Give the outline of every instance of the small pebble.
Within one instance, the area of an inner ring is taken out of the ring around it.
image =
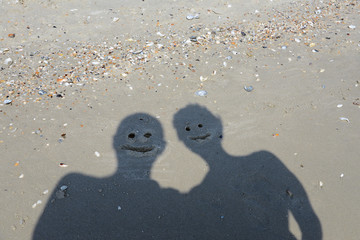
[[[338,103],[337,108],[341,108],[343,105],[344,104],[339,104]]]
[[[43,90],[39,90],[38,94],[41,95],[43,95],[47,93],[47,92]]]
[[[253,86],[244,86],[244,90],[248,92],[254,91],[252,90],[254,89]]]
[[[202,97],[207,95],[208,94],[207,91],[203,90],[199,90],[194,93],[198,96],[201,96]]]
[[[357,28],[356,27],[355,25],[349,25],[348,28],[353,29]]]
[[[95,152],[96,157],[100,157],[100,153],[96,151]]]
[[[19,224],[22,225],[26,224],[25,223],[25,219],[21,218],[19,220]]]

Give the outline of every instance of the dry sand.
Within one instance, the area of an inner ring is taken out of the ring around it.
[[[360,201],[359,183],[360,83],[359,73],[360,27],[359,1],[326,0],[322,1],[211,1],[50,1],[0,1],[0,117],[0,213],[0,239],[31,239],[36,225],[59,180],[70,173],[76,172],[95,177],[109,176],[116,171],[117,161],[112,141],[119,123],[128,115],[139,112],[145,112],[157,118],[163,126],[166,148],[152,168],[151,177],[164,188],[172,188],[184,193],[201,184],[209,169],[202,158],[190,151],[178,138],[172,123],[174,114],[180,109],[191,103],[200,104],[219,117],[223,125],[223,148],[232,156],[244,156],[264,149],[277,156],[301,183],[322,226],[323,239],[359,239]],[[294,219],[290,215],[289,226],[294,235],[301,239],[301,233]],[[188,14],[198,14],[199,19],[187,20]],[[206,90],[207,96],[196,96],[197,90]],[[245,91],[244,86],[253,86],[252,92]],[[65,163],[69,167],[61,168],[59,163]],[[12,63],[4,63],[10,57]]]

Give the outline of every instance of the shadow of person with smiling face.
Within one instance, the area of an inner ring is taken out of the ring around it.
[[[61,179],[57,188],[52,195],[53,199],[49,201],[37,225],[33,235],[33,240],[85,239],[172,239],[177,232],[179,220],[182,216],[175,207],[181,195],[175,190],[163,189],[154,181],[150,179],[150,172],[152,164],[165,148],[162,127],[156,119],[145,113],[138,113],[125,118],[119,126],[114,138],[113,145],[117,155],[118,165],[116,172],[109,177],[99,178],[88,176],[78,173],[70,174]]]
[[[272,240],[287,239],[296,239],[289,229],[289,212],[292,213],[301,230],[302,238],[307,240],[312,239],[317,240],[322,239],[322,232],[320,223],[301,184],[297,179],[276,156],[269,152],[265,151],[256,152],[247,156],[232,156],[226,153],[221,145],[222,136],[222,126],[221,121],[205,108],[198,105],[189,105],[175,113],[173,123],[179,138],[190,150],[203,158],[209,167],[209,171],[202,183],[190,191],[186,198],[189,215],[187,225],[187,232],[192,232],[195,239],[247,239],[251,240],[262,239]]]

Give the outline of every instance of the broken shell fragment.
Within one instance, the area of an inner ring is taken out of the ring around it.
[[[197,42],[197,37],[195,36],[191,36],[190,39],[190,41],[195,42]]]
[[[342,121],[350,122],[348,118],[344,117],[343,117],[338,118]]]
[[[6,100],[5,99],[3,103],[6,105],[10,104],[12,101],[13,100],[7,99]]]
[[[187,15],[186,19],[188,20],[199,19],[200,17],[200,15],[198,14],[194,14],[196,15]]]
[[[12,63],[13,65],[13,60],[10,58],[8,58],[4,60],[4,64],[10,66]]]
[[[67,167],[68,167],[68,165],[64,163],[60,163],[59,166],[64,168]]]
[[[34,208],[38,205],[42,203],[41,199],[40,201],[39,199],[37,202],[32,205],[32,208]]]

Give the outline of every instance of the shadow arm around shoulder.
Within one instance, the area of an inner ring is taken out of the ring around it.
[[[302,233],[302,240],[318,240],[322,239],[322,234],[321,225],[319,220],[315,213],[307,196],[305,191],[299,182],[296,180],[298,183],[298,185],[293,187],[291,194],[292,196],[290,200],[289,209],[293,215],[296,221],[299,226]]]
[[[272,184],[278,190],[285,200],[288,209],[293,215],[302,233],[302,239],[311,240],[318,240],[322,239],[322,233],[320,221],[314,211],[305,190],[300,182],[293,173],[291,173],[283,163],[276,156],[269,152],[265,151],[258,152],[261,157],[260,164],[266,172],[265,174]]]

